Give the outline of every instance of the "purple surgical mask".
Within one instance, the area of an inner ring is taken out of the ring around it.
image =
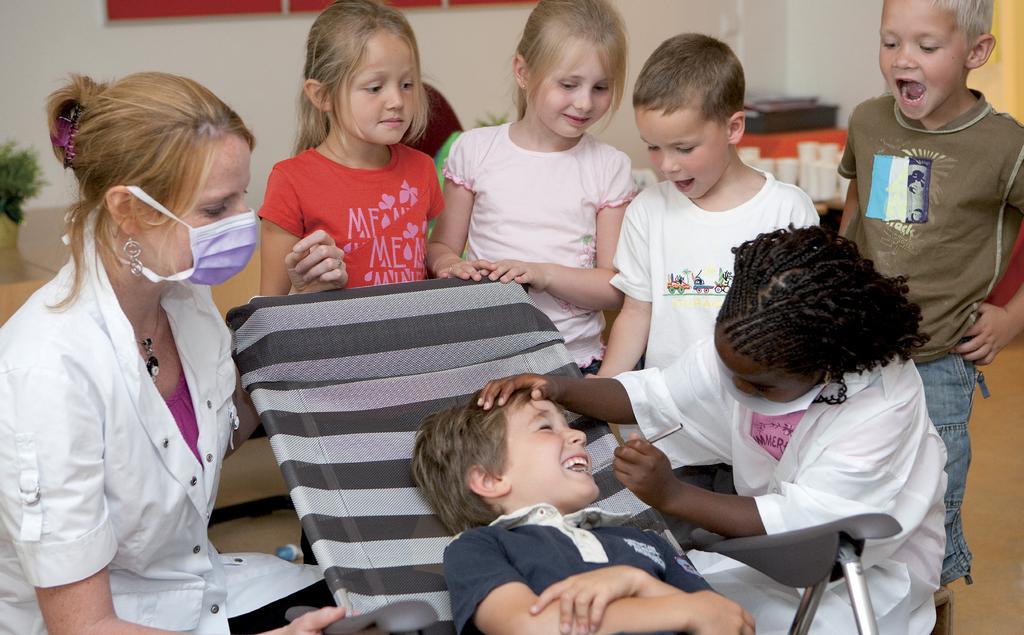
[[[249,262],[257,244],[257,225],[255,212],[251,209],[246,212],[234,215],[200,227],[193,227],[179,218],[137,186],[127,186],[128,190],[137,198],[166,216],[188,227],[193,263],[191,268],[165,277],[142,265],[142,274],[152,282],[187,280],[195,284],[210,285],[220,284],[241,271]]]

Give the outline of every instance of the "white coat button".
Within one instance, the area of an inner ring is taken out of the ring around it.
[[[207,453],[205,457],[205,458],[208,463],[213,461],[213,457],[212,453]]]
[[[217,614],[219,611],[219,606],[215,604],[211,606],[210,610],[212,614]]]
[[[212,402],[209,400],[207,400],[206,403],[208,409],[212,409]]]
[[[200,545],[195,545],[193,548],[193,553],[196,554],[200,553],[201,549]]]
[[[197,477],[193,476],[190,481],[190,485],[194,486],[196,485],[198,481]]]
[[[161,443],[163,448],[167,448],[169,445],[169,440],[166,438],[164,438]]]
[[[37,485],[34,489],[27,491],[23,489],[20,490],[20,498],[23,504],[28,506],[32,506],[38,503],[40,499],[40,491]]]

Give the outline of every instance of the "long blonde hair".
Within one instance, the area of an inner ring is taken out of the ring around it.
[[[338,96],[350,88],[352,78],[362,62],[367,42],[379,32],[387,32],[405,41],[409,48],[414,61],[414,83],[412,120],[404,138],[406,142],[418,139],[425,129],[428,109],[427,97],[422,84],[420,59],[415,36],[409,23],[401,12],[373,0],[336,0],[321,12],[312,25],[307,40],[303,79],[319,81],[321,93],[335,101],[332,113],[321,112],[301,89],[299,96],[299,124],[294,153],[298,154],[325,141],[333,125],[338,125],[332,114],[345,117],[348,107],[347,100],[338,100]]]
[[[56,134],[58,118],[67,115],[76,107],[80,108],[73,157],[65,157],[64,147],[53,147],[57,159],[71,168],[78,183],[78,199],[72,206],[66,218],[71,255],[74,265],[74,279],[69,292],[54,308],[65,308],[75,300],[81,288],[86,230],[94,220],[96,253],[108,265],[116,261],[115,237],[119,227],[105,207],[104,199],[109,189],[118,185],[137,185],[172,209],[190,209],[194,205],[211,166],[216,142],[228,135],[236,135],[253,148],[254,137],[238,115],[205,87],[187,78],[164,73],[147,72],[130,75],[110,84],[96,82],[87,76],[71,75],[66,84],[51,94],[47,101],[47,118],[51,134]]]
[[[608,111],[613,113],[618,109],[624,91],[627,57],[627,40],[624,24],[620,14],[607,0],[541,0],[530,14],[515,53],[523,58],[529,73],[529,83],[525,89],[519,88],[516,95],[516,107],[520,120],[525,114],[530,100],[543,80],[551,73],[574,39],[584,41],[596,49],[611,80],[612,106]]]

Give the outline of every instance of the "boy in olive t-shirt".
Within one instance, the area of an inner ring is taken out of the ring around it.
[[[996,42],[991,34],[992,0],[884,0],[881,24],[880,67],[891,93],[859,104],[850,119],[848,144],[838,172],[851,180],[841,230],[882,273],[907,276],[911,299],[922,308],[922,329],[931,339],[914,356],[924,384],[928,413],[947,447],[946,552],[941,581],[945,584],[965,575],[970,583],[971,555],[963,535],[960,512],[971,454],[967,429],[975,382],[984,383],[975,366],[986,364],[1024,328],[1024,294],[1019,290],[1004,308],[984,302],[1004,271],[1021,224],[1021,210],[1024,206],[1024,177],[1020,171],[1024,152],[1024,128],[1010,116],[995,112],[980,93],[967,89],[966,75],[986,62]]]

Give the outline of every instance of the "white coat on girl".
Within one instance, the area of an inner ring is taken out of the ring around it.
[[[719,360],[712,338],[695,345],[670,367],[621,374],[615,378],[625,386],[641,430],[648,439],[670,433],[654,444],[666,454],[674,467],[724,462],[732,465],[737,494],[754,498],[767,535],[809,527],[857,514],[876,512],[893,515],[904,529],[893,538],[868,542],[862,558],[881,634],[930,634],[935,618],[933,592],[938,588],[944,550],[945,449],[927,414],[921,380],[914,363],[897,360],[862,374],[846,374],[847,400],[839,405],[811,402],[778,461],[751,437],[752,409],[739,403],[725,383],[733,381]],[[786,588],[748,567],[721,555],[691,552],[691,559],[716,590],[740,603],[755,616],[758,633],[787,633],[798,605],[800,590]],[[812,633],[857,633],[845,583],[833,583],[819,608]]]

